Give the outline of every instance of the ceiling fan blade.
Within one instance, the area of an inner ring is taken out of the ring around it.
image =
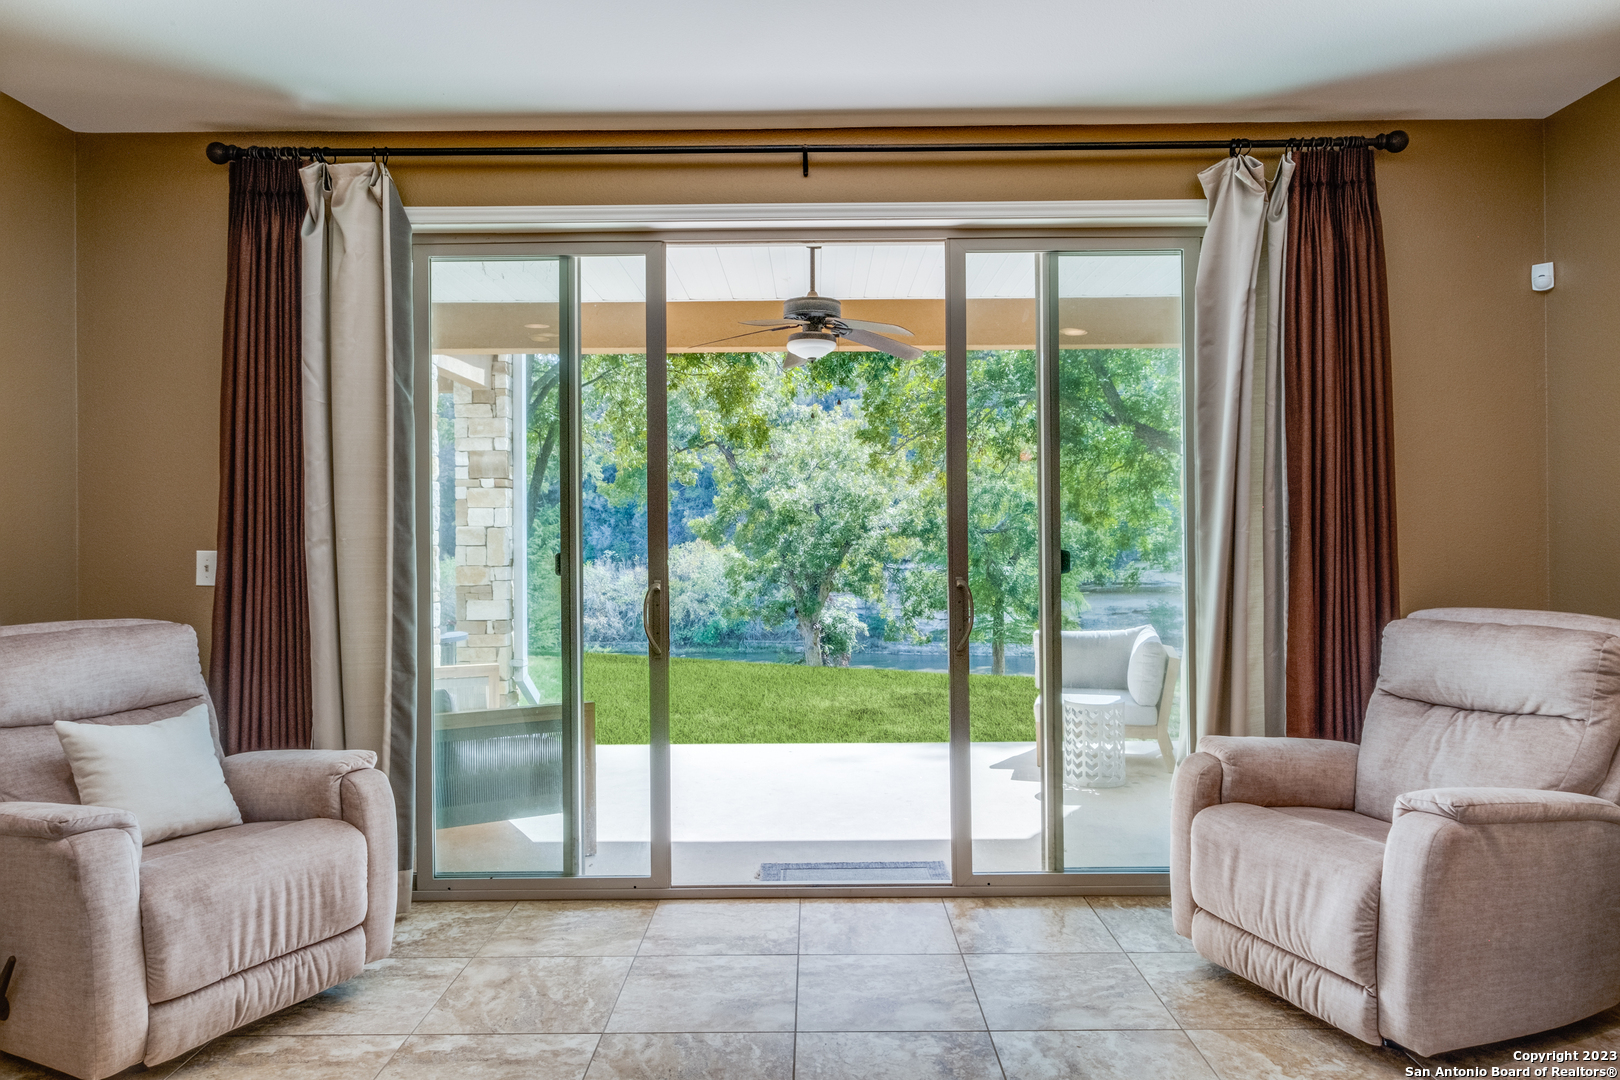
[[[903,327],[893,324],[854,319],[840,318],[839,320],[843,325],[857,329],[887,334],[898,334],[906,336],[913,336],[911,331]]]
[[[923,351],[909,344],[901,342],[883,335],[860,329],[852,328],[838,336],[853,342],[902,359],[915,359],[923,355]]]
[[[679,351],[688,351],[700,349],[706,346],[756,335],[785,330],[798,329],[797,324],[789,324],[781,326],[773,326],[763,330],[753,331],[742,334],[716,339],[690,346],[676,347]]]
[[[788,316],[773,320],[739,320],[739,324],[743,325],[760,326],[771,326],[781,322],[783,318],[792,318]]]

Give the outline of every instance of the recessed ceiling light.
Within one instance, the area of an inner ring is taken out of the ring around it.
[[[542,324],[536,323],[534,324],[524,324],[524,328],[531,329],[551,329],[550,324]]]
[[[1087,330],[1070,327],[1062,328],[1061,333],[1066,336],[1077,337],[1087,335]]]
[[[538,342],[555,339],[556,335],[548,334],[536,334],[531,336],[531,340]]]

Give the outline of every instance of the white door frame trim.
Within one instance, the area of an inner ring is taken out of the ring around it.
[[[807,228],[823,229],[1055,227],[1202,227],[1207,224],[1207,203],[1199,198],[1174,200],[1119,200],[883,203],[806,203],[525,206],[418,206],[405,208],[414,231],[421,233],[496,232],[625,232],[679,231],[696,227],[712,230]]]

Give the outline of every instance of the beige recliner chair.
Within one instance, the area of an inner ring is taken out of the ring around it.
[[[160,1063],[229,1030],[339,984],[389,953],[397,894],[395,811],[391,790],[369,751],[270,751],[223,757],[224,775],[245,824],[142,846],[136,818],[125,810],[81,805],[53,720],[135,725],[172,717],[209,700],[191,627],[142,619],[0,626],[0,963],[15,955],[8,1019],[0,1022],[0,1050],[90,1080],[98,1080],[138,1063]]]
[[[1379,680],[1366,714],[1361,745],[1319,740],[1205,737],[1177,773],[1173,797],[1171,881],[1174,925],[1204,956],[1370,1044],[1389,1041],[1424,1055],[1521,1036],[1568,1024],[1620,1003],[1620,765],[1620,621],[1556,613],[1492,609],[1433,609],[1389,624],[1384,633]]]

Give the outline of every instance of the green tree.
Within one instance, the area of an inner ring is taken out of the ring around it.
[[[1172,571],[1181,567],[1181,350],[1159,349],[1062,349],[1058,375],[1058,416],[1061,463],[1059,478],[1062,502],[1064,546],[1074,554],[1075,583],[1135,584],[1144,565]]]
[[[1064,590],[1075,605],[1083,605],[1082,586],[1136,582],[1143,563],[1169,570],[1180,566],[1180,354],[1174,349],[1093,350],[1067,349],[1060,354],[1058,412],[1063,546],[1072,553],[1074,571]],[[975,597],[975,639],[992,645],[992,673],[1005,673],[1005,644],[1030,636],[1039,610],[1036,359],[1031,350],[985,350],[968,354],[969,585]],[[865,381],[862,405],[869,422],[868,441],[905,448],[915,483],[926,483],[929,473],[942,481],[945,443],[943,364],[932,354],[916,360],[872,366]],[[944,607],[942,575],[916,575],[907,612]],[[927,558],[944,566],[943,529],[933,532]]]
[[[817,403],[788,400],[781,406],[764,447],[718,443],[706,449],[726,467],[717,471],[717,491],[712,514],[688,523],[693,532],[718,546],[729,542],[735,550],[727,569],[728,578],[768,626],[792,619],[799,631],[806,665],[822,665],[829,604],[835,593],[849,593],[875,600],[882,598],[886,567],[910,555],[916,502],[892,474],[872,467],[869,452],[858,437],[863,424],[857,408],[847,402],[828,409]],[[840,652],[847,653],[858,633],[839,612],[836,637]],[[782,392],[801,379],[783,375]]]

